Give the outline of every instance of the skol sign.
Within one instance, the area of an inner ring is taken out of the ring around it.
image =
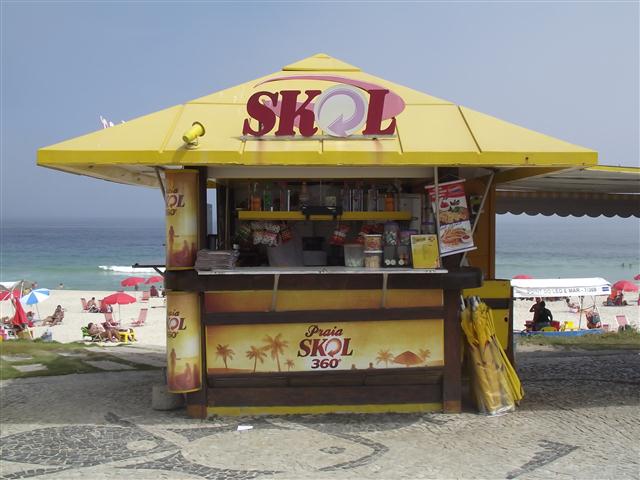
[[[249,117],[244,120],[242,133],[246,136],[262,137],[275,129],[275,136],[296,136],[295,127],[303,137],[311,137],[320,129],[334,137],[347,137],[358,132],[368,136],[393,135],[396,130],[396,116],[404,110],[405,104],[400,96],[386,88],[370,83],[339,76],[323,75],[305,75],[272,78],[257,85],[276,81],[293,80],[318,80],[339,83],[325,90],[282,90],[278,92],[258,91],[249,98],[246,106]]]

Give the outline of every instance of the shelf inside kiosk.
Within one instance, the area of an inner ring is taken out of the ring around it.
[[[430,183],[429,179],[315,180],[242,179],[226,181],[217,185],[216,203],[217,237],[209,249],[229,252],[233,256],[233,271],[237,273],[372,273],[409,271],[427,273],[447,272],[441,268],[432,207],[426,199],[425,186]],[[432,236],[431,247],[435,244],[435,250],[430,253],[433,263],[414,265],[413,258],[416,254],[415,237]],[[229,267],[215,268],[215,262],[206,265],[202,262],[195,268],[202,274],[221,274]]]

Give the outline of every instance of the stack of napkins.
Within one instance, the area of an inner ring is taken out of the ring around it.
[[[237,250],[219,250],[215,251],[211,250],[198,250],[195,266],[195,269],[203,271],[221,269],[230,269],[235,268],[239,253]]]

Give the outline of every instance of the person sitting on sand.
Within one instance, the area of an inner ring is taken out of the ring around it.
[[[96,301],[95,297],[92,297],[87,303],[87,311],[90,313],[99,313],[99,308]]]
[[[149,293],[150,297],[159,297],[159,293],[155,285],[152,285],[149,290]]]
[[[617,294],[614,300],[614,305],[617,306],[626,306],[628,305],[626,301],[627,300],[624,300],[623,292],[621,289]]]
[[[538,303],[537,312],[533,314],[536,319],[533,326],[533,331],[538,331],[545,327],[550,326],[553,320],[553,316],[549,309],[547,309],[544,301],[541,301]]]

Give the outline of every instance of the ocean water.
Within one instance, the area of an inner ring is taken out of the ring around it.
[[[144,271],[130,268],[134,263],[145,264],[164,264],[164,226],[163,222],[139,221],[121,221],[37,223],[5,221],[0,230],[0,281],[8,281],[24,279],[38,282],[39,287],[57,288],[60,282],[67,289],[115,290],[121,288],[119,282],[128,276],[146,276],[154,274],[153,270]]]
[[[4,221],[0,230],[0,281],[23,279],[35,281],[42,287],[55,288],[62,282],[67,289],[117,290],[121,280],[130,275],[147,276],[154,272],[131,269],[132,264],[164,264],[164,224],[160,221],[44,222]],[[631,279],[640,272],[640,223],[638,219],[536,217],[504,215],[497,218],[497,249],[496,266],[498,278],[511,278],[518,273],[540,278],[601,276],[612,282],[622,279]]]

